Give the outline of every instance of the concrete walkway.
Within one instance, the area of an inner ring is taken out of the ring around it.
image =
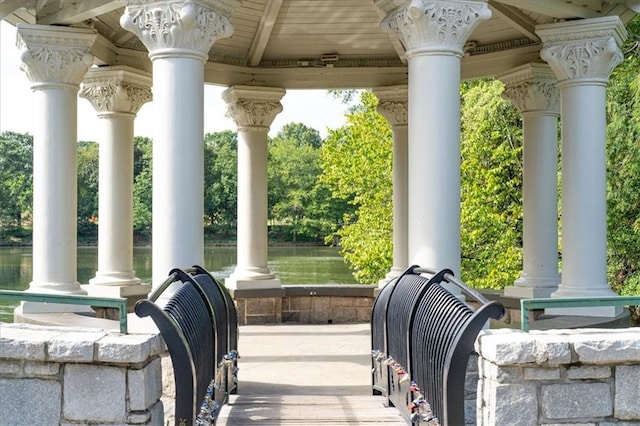
[[[231,396],[230,403],[223,408],[217,423],[222,426],[267,425],[297,425],[301,426],[332,425],[370,425],[403,426],[407,424],[396,409],[385,407],[383,398],[371,396],[371,365],[369,324],[298,325],[280,324],[279,325],[245,326],[240,327],[239,349],[240,354],[238,395]]]

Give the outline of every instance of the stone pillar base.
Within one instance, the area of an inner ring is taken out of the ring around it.
[[[504,296],[524,299],[535,298],[549,298],[553,292],[557,291],[557,287],[537,287],[521,286],[513,285],[515,286],[504,287]]]
[[[225,285],[228,289],[233,290],[252,290],[273,289],[277,289],[281,288],[281,283],[280,279],[275,278],[265,279],[250,279],[234,277],[232,274],[229,278],[225,279]]]
[[[90,297],[124,298],[127,299],[127,311],[130,313],[134,312],[135,303],[139,300],[146,298],[151,290],[151,284],[117,285],[104,285],[91,284],[83,286]],[[118,309],[114,308],[92,307],[96,313],[96,317],[116,320],[119,319],[118,313]]]

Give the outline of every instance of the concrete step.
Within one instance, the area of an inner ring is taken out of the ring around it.
[[[250,396],[234,395],[221,411],[216,424],[218,426],[273,425],[326,426],[376,425],[393,426],[406,426],[407,422],[402,417],[396,409],[385,406],[385,399],[379,396],[363,395],[288,395]]]

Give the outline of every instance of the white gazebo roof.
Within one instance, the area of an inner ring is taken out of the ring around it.
[[[232,16],[233,36],[216,41],[210,51],[205,76],[205,82],[222,85],[252,84],[290,88],[335,88],[384,86],[406,82],[407,69],[403,45],[396,36],[381,29],[381,11],[376,5],[381,0],[243,0]],[[462,79],[495,75],[519,65],[539,60],[540,40],[534,31],[537,25],[560,21],[618,15],[625,24],[640,10],[640,0],[489,0],[488,4],[492,12],[492,18],[481,23],[472,34],[465,48],[465,56],[462,62]],[[92,52],[98,65],[127,65],[150,71],[151,65],[144,46],[135,35],[119,26],[126,2],[120,0],[48,0],[0,0],[0,17],[14,24],[21,22],[51,25],[66,25],[95,28],[100,34]]]

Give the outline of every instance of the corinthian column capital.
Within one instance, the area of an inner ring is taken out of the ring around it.
[[[193,1],[175,0],[156,2],[150,2],[143,0],[125,0],[127,6],[120,20],[122,27],[134,33],[149,50],[149,56],[152,60],[157,57],[176,56],[190,56],[206,61],[211,47],[218,39],[228,37],[233,33],[233,27],[230,21],[231,13],[239,6],[240,2],[236,0],[203,0]]]
[[[505,89],[502,96],[513,103],[519,110],[522,114],[531,113],[541,113],[559,116],[560,112],[560,92],[557,86],[557,80],[551,68],[545,64],[531,63],[516,68],[497,77],[505,84]]]
[[[239,129],[250,127],[253,128],[263,129],[267,131],[276,115],[281,112],[283,108],[280,101],[286,92],[283,88],[273,88],[253,86],[233,86],[222,92],[222,97],[227,105],[227,116],[234,120]]]
[[[82,83],[79,95],[88,100],[98,113],[122,113],[136,115],[143,104],[151,100],[152,96],[151,88],[152,82],[150,75],[125,66],[117,66],[113,67],[103,67],[90,69]]]
[[[562,22],[543,25],[536,27],[536,32],[540,37],[544,46],[540,54],[542,59],[549,63],[561,85],[589,82],[597,84],[606,85],[613,69],[623,61],[623,55],[620,48],[627,35],[623,24],[617,16]]]
[[[380,87],[373,89],[373,92],[379,100],[377,111],[393,126],[407,126],[408,122],[408,85],[398,85],[396,86]]]
[[[17,24],[17,43],[21,53],[22,64],[21,69],[26,73],[34,88],[47,84],[69,85],[76,89],[93,61],[93,57],[89,51],[97,36],[95,30],[64,27],[37,25]]]
[[[406,50],[407,58],[419,53],[447,53],[462,57],[464,45],[467,41],[470,34],[479,23],[490,18],[491,14],[485,0],[450,0],[446,1],[418,0],[376,0],[375,4],[385,15],[380,27],[398,35]]]

